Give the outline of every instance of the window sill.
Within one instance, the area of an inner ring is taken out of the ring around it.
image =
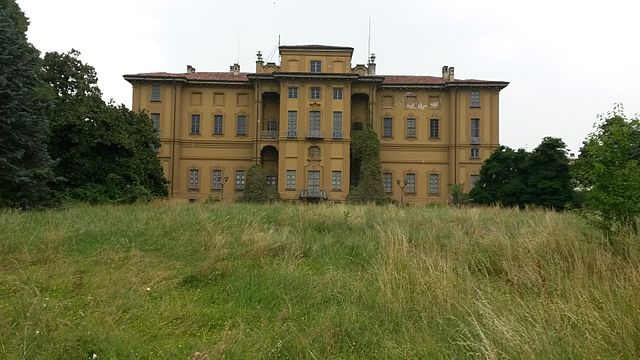
[[[481,106],[470,106],[471,109],[481,109]]]
[[[429,140],[432,141],[441,141],[441,138],[439,137],[429,137]]]
[[[187,191],[190,192],[199,192],[199,188],[188,188]]]
[[[222,137],[225,135],[223,134],[212,134],[212,136],[218,137]]]
[[[332,189],[331,192],[337,192],[335,193],[339,192],[343,192],[342,191],[341,189]]]
[[[249,135],[245,134],[236,134],[237,137],[246,137]]]
[[[151,103],[159,103],[163,101],[160,100],[150,100]]]
[[[285,191],[297,191],[297,189],[291,188],[286,188]]]
[[[189,137],[190,136],[198,137],[202,135],[199,133],[189,133]]]

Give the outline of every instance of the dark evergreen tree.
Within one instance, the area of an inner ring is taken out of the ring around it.
[[[574,202],[574,192],[571,182],[571,178],[566,146],[562,139],[551,137],[545,137],[539,146],[534,149],[527,157],[525,164],[526,182],[526,190],[524,196],[524,203],[562,210]]]
[[[47,151],[48,129],[47,120],[45,116],[50,105],[46,92],[46,88],[41,79],[39,52],[25,39],[28,21],[15,2],[10,0],[1,0],[0,5],[0,206],[18,207],[25,209],[42,208],[58,204],[59,198],[56,192],[51,189],[51,185],[57,181],[52,170],[52,162]]]
[[[277,200],[279,196],[276,189],[268,186],[266,182],[266,175],[262,166],[255,164],[248,169],[244,193],[240,200],[241,202],[258,203],[264,203]]]
[[[58,160],[55,170],[57,174],[63,175],[67,180],[63,189],[70,197],[95,203],[105,202],[123,203],[146,199],[167,194],[165,179],[155,150],[159,147],[159,139],[147,114],[133,112],[122,106],[103,102],[97,83],[97,76],[94,68],[78,60],[80,53],[74,49],[67,53],[47,53],[44,58],[43,68],[45,72],[43,77],[51,86],[57,95],[54,108],[50,113],[52,135],[50,143],[50,154]]]
[[[494,152],[485,162],[480,171],[480,178],[469,194],[471,201],[480,204],[499,204],[505,206],[524,206],[524,199],[525,187],[527,175],[524,170],[525,162],[527,158],[527,153],[522,148],[516,151],[506,146],[500,146]]]

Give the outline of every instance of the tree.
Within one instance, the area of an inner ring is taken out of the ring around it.
[[[527,157],[525,162],[526,186],[526,190],[524,196],[524,203],[536,205],[560,210],[574,203],[575,196],[571,182],[571,178],[567,153],[566,145],[561,139],[552,137],[545,137],[539,146],[534,149]]]
[[[524,206],[525,202],[523,196],[525,192],[527,175],[525,171],[524,165],[527,158],[527,152],[522,149],[516,151],[506,146],[500,146],[494,152],[485,162],[480,171],[480,177],[469,195],[472,202],[483,204],[499,204],[505,206]]]
[[[617,105],[612,112],[600,117],[599,121],[596,125],[596,130],[585,139],[573,169],[577,185],[584,196],[586,208],[593,213],[601,220],[603,225],[610,229],[617,225],[628,226],[637,231],[640,212],[640,159],[640,122],[638,118],[628,119],[625,114],[621,105]]]
[[[50,104],[47,97],[44,84],[41,80],[39,51],[27,42],[25,33],[29,22],[13,0],[1,0],[0,5],[0,70],[0,206],[18,207],[25,209],[32,209],[53,206],[59,203],[59,198],[51,186],[58,181],[52,170],[53,163],[47,151],[48,125],[45,115]]]
[[[62,189],[69,197],[95,203],[126,203],[158,196],[166,196],[167,191],[162,169],[156,155],[156,150],[160,145],[157,133],[153,128],[148,114],[132,112],[122,105],[118,106],[111,102],[106,104],[101,97],[101,92],[97,85],[97,76],[94,68],[78,59],[80,53],[74,49],[66,53],[48,52],[44,58],[43,68],[45,72],[43,78],[47,80],[56,94],[55,107],[50,113],[52,135],[49,144],[51,154],[58,160],[54,171],[68,179]]]
[[[246,184],[243,195],[240,200],[241,202],[258,203],[267,203],[278,199],[278,192],[273,188],[268,186],[266,182],[266,175],[262,166],[255,164],[249,168],[247,172]]]
[[[521,208],[527,205],[533,205],[560,210],[564,209],[573,204],[574,200],[574,193],[571,183],[568,159],[566,155],[566,146],[561,139],[546,136],[541,143],[533,152],[529,153],[522,149],[516,151],[508,147],[501,146],[495,150],[480,170],[480,178],[470,193],[470,197],[473,202],[481,204],[499,204],[505,206],[517,206]]]
[[[358,184],[352,188],[349,194],[349,200],[356,203],[363,203],[374,202],[377,204],[383,204],[389,202],[389,198],[385,195],[382,179],[382,173],[379,155],[380,153],[380,143],[377,134],[369,125],[360,130],[353,130],[351,136],[351,161],[360,165],[359,172]]]

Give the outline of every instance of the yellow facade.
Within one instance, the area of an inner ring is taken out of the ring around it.
[[[375,57],[371,57],[368,64],[351,66],[353,48],[313,45],[280,47],[281,64],[265,63],[259,52],[255,73],[242,73],[236,63],[226,72],[198,72],[189,65],[185,74],[147,73],[124,76],[133,86],[133,110],[147,110],[157,122],[161,144],[158,155],[169,183],[170,196],[177,199],[233,201],[241,197],[247,169],[257,162],[265,169],[268,184],[276,187],[283,200],[323,200],[341,202],[346,200],[350,185],[350,131],[355,126],[371,126],[380,136],[382,169],[386,192],[397,200],[402,196],[405,203],[444,203],[448,200],[450,184],[459,183],[469,190],[483,162],[498,145],[499,123],[499,91],[509,84],[499,81],[455,80],[453,67],[443,67],[441,77],[375,75]]]

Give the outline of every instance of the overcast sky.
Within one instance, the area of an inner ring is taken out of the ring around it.
[[[28,38],[40,51],[66,51],[74,48],[82,52],[81,59],[96,68],[104,97],[131,106],[131,86],[122,78],[122,74],[154,71],[183,72],[189,63],[199,71],[228,71],[230,65],[239,59],[242,71],[255,71],[255,52],[260,49],[267,57],[277,45],[279,34],[283,45],[324,44],[355,47],[353,65],[366,62],[369,16],[371,20],[371,49],[377,56],[377,74],[440,75],[442,65],[456,66],[456,78],[510,81],[510,85],[501,92],[500,115],[500,142],[508,146],[534,148],[544,136],[561,137],[573,151],[577,152],[585,136],[592,131],[596,116],[612,109],[615,102],[623,103],[628,116],[640,112],[640,91],[634,89],[640,81],[637,15],[640,11],[640,2],[631,0],[590,1],[564,0],[513,1],[503,0],[408,1],[400,0],[375,1],[233,0],[224,1],[176,0],[17,0],[31,21]]]

